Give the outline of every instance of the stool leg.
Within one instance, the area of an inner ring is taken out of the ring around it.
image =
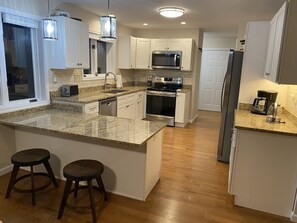
[[[60,219],[62,217],[64,210],[64,209],[66,205],[68,196],[71,188],[72,182],[73,181],[68,179],[67,178],[66,183],[63,195],[60,206],[58,215],[58,219]]]
[[[52,180],[52,181],[56,188],[58,188],[58,184],[55,177],[51,167],[47,159],[46,161],[43,162],[45,163],[43,163],[49,175]]]
[[[18,165],[14,165],[13,167],[13,171],[12,171],[9,183],[6,194],[5,198],[9,198],[10,194],[14,184],[14,182],[16,179],[18,173],[19,167]]]
[[[31,176],[31,184],[32,198],[32,205],[35,205],[35,190],[34,179],[34,175],[33,166],[30,166]]]
[[[96,180],[100,189],[103,193],[104,199],[104,201],[107,201],[108,199],[105,189],[101,176],[100,176],[96,178]]]
[[[74,198],[76,198],[78,194],[79,181],[75,181],[74,195]]]
[[[92,212],[93,219],[93,223],[96,223],[97,222],[96,217],[96,212],[94,199],[93,195],[92,180],[90,180],[86,183],[88,183],[88,189],[89,193],[90,201]]]

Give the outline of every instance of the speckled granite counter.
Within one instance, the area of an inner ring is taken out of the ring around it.
[[[47,109],[42,111],[38,111],[33,113],[26,113],[16,116],[0,118],[0,123],[13,126],[20,127],[30,128],[75,136],[94,139],[100,141],[129,144],[127,145],[141,145],[162,129],[166,124],[159,122],[153,122],[120,118],[109,116],[104,116],[85,114],[74,112],[51,109]]]
[[[132,86],[128,87],[124,87],[123,90],[127,90],[127,91],[119,93],[114,94],[110,93],[105,93],[104,90],[100,91],[94,91],[82,93],[76,96],[66,97],[56,97],[52,98],[52,102],[59,102],[78,103],[85,104],[87,103],[96,102],[96,101],[105,99],[118,96],[132,93],[145,90],[147,89],[147,86]]]
[[[265,132],[269,133],[280,134],[295,136],[297,136],[297,126],[293,123],[289,117],[285,115],[281,116],[281,121],[285,121],[285,124],[281,123],[269,123],[265,122],[266,116],[253,114],[248,110],[240,109],[235,112],[235,128],[242,129],[257,131]]]

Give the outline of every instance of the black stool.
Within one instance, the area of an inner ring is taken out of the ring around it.
[[[95,223],[97,220],[96,216],[95,203],[93,195],[93,187],[97,189],[102,192],[105,201],[108,200],[104,185],[101,176],[104,170],[104,166],[101,162],[94,160],[78,160],[73,162],[72,162],[65,166],[63,170],[63,174],[66,179],[66,182],[64,191],[58,214],[58,218],[59,220],[62,216],[67,202],[68,196],[70,193],[74,192],[74,196],[76,199],[79,188],[80,189],[88,188],[89,196],[90,200],[90,204],[92,211],[93,222]],[[92,186],[92,179],[96,179],[99,187]],[[79,181],[87,181],[87,186],[79,186]],[[71,190],[71,188],[73,181],[75,182],[74,189]]]
[[[13,170],[10,179],[5,198],[9,198],[12,189],[17,192],[26,193],[32,193],[32,205],[35,205],[35,192],[43,189],[47,187],[52,183],[58,188],[58,184],[48,161],[50,157],[50,154],[48,150],[39,148],[35,148],[33,149],[29,149],[21,151],[16,153],[11,157],[11,161],[13,165]],[[35,189],[34,182],[34,175],[45,176],[51,179],[48,183]],[[21,180],[28,177],[31,177],[31,189],[26,189],[28,190],[17,188],[14,185]],[[48,173],[41,173],[43,172],[34,173],[33,166],[38,165],[43,163]],[[17,175],[20,167],[27,167],[30,166],[30,173],[17,178]]]

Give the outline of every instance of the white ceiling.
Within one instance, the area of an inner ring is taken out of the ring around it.
[[[265,20],[270,20],[272,17],[281,6],[285,0],[110,0],[110,9],[107,8],[108,0],[55,0],[57,1],[71,3],[80,7],[97,15],[113,14],[116,15],[118,22],[126,26],[133,28],[160,29],[169,28],[202,28],[206,30],[216,30],[235,31],[241,23],[248,21]],[[158,9],[165,6],[172,6],[184,8],[186,12],[182,17],[171,19],[164,18],[158,14]],[[181,21],[185,21],[187,25],[180,25]],[[148,26],[144,27],[142,23],[148,23]]]

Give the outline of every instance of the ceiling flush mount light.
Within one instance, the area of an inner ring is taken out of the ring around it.
[[[58,39],[57,30],[57,21],[55,20],[50,18],[50,7],[49,0],[48,1],[48,18],[42,20],[43,30],[43,39],[48,40],[56,40]]]
[[[160,7],[159,12],[162,16],[170,18],[174,18],[182,16],[185,12],[185,10],[181,8],[171,7],[163,7],[165,8],[161,8]]]
[[[143,23],[143,26],[148,26],[148,24],[147,23]]]
[[[185,25],[187,23],[185,22],[181,22],[182,25]]]
[[[101,16],[100,19],[100,37],[106,39],[116,39],[116,17],[113,15],[110,15],[106,16]],[[109,9],[110,1],[108,0],[108,11]]]

